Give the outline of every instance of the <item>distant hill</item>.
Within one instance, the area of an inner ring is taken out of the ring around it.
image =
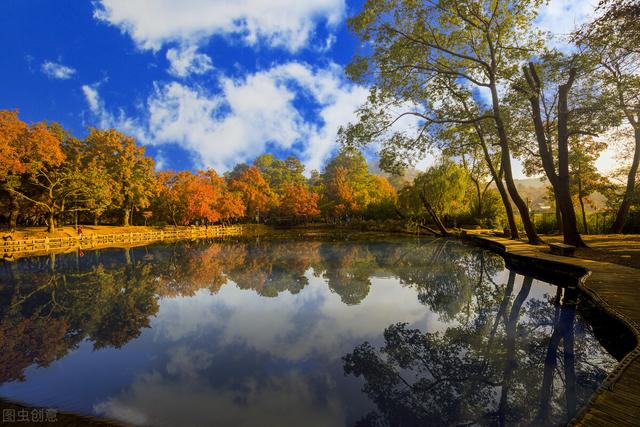
[[[547,188],[550,184],[546,178],[527,178],[525,179],[518,179],[514,180],[518,190],[523,199],[528,202],[534,211],[544,211],[550,209],[550,204],[547,198],[548,192]]]

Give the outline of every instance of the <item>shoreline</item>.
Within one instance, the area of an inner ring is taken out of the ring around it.
[[[254,231],[258,229],[250,225],[232,225],[228,226],[154,228],[142,226],[140,231],[132,231],[121,233],[116,232],[110,233],[91,233],[83,234],[82,239],[78,236],[60,237],[46,237],[41,238],[0,241],[0,259],[10,261],[24,257],[65,253],[77,250],[88,250],[110,248],[141,246],[161,241],[172,241],[186,239],[211,238],[243,235],[248,229]],[[109,231],[116,231],[125,227],[115,227]],[[130,231],[134,227],[127,227]]]
[[[545,246],[535,246],[519,241],[496,237],[477,235],[469,235],[467,239],[502,255],[506,262],[515,262],[523,268],[534,266],[539,272],[557,274],[561,271],[565,274],[565,278],[576,279],[575,285],[608,314],[625,325],[633,335],[636,341],[633,349],[622,358],[589,400],[568,425],[616,425],[640,425],[640,306],[638,302],[640,298],[640,270],[634,268],[612,263],[571,257],[556,256],[544,251]]]

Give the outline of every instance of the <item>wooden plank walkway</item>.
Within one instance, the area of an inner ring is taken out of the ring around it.
[[[87,249],[92,249],[126,245],[137,245],[151,243],[157,241],[219,237],[241,235],[243,231],[243,227],[239,225],[227,226],[194,227],[183,229],[166,229],[149,232],[137,232],[106,234],[87,234],[81,239],[76,236],[72,237],[65,237],[16,240],[0,241],[0,259],[24,255],[35,255],[40,253],[61,252],[76,248]]]
[[[547,246],[535,246],[522,242],[496,237],[474,236],[470,238],[509,256],[528,259],[533,265],[537,262],[548,263],[561,267],[567,267],[575,271],[576,267],[582,269],[584,274],[579,281],[579,288],[590,296],[612,315],[627,325],[636,337],[635,348],[623,358],[583,409],[569,425],[602,426],[640,426],[640,348],[638,344],[640,340],[640,270],[622,265],[578,258],[557,256],[546,252]]]

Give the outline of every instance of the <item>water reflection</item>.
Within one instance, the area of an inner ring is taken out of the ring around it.
[[[577,293],[575,289],[557,288],[555,298],[545,295],[545,299],[529,299],[534,280],[526,276],[514,296],[515,273],[509,272],[506,284],[495,288],[504,290],[502,297],[480,303],[474,310],[475,316],[471,323],[465,309],[457,313],[458,325],[433,333],[407,327],[407,323],[398,323],[385,328],[383,345],[378,349],[366,341],[344,357],[344,369],[346,374],[364,378],[363,391],[377,404],[377,410],[369,413],[359,421],[358,425],[533,425],[555,425],[568,422],[575,415],[578,403],[583,404],[603,380],[612,361],[589,341],[593,339],[583,323],[576,321]]]
[[[568,420],[598,386],[614,362],[599,345],[580,314],[582,302],[577,294],[505,271],[503,260],[494,254],[450,240],[385,239],[359,242],[282,240],[251,242],[193,242],[25,259],[0,265],[0,395],[34,405],[48,405],[79,412],[115,418],[135,424],[170,425],[294,425],[557,424]]]

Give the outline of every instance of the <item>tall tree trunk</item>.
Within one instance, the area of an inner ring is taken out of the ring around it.
[[[571,198],[568,153],[569,133],[568,129],[569,117],[568,96],[577,72],[575,69],[570,69],[567,82],[559,87],[558,92],[558,122],[557,126],[558,132],[558,171],[556,184],[558,193],[563,221],[563,229],[564,243],[580,247],[585,247],[586,245],[583,241],[578,229],[574,206]]]
[[[507,217],[507,219],[509,226],[509,231],[512,239],[516,240],[520,237],[513,209],[512,203],[507,190],[501,177],[498,177],[498,180],[495,181],[503,203]]]
[[[479,180],[472,178],[471,178],[476,188],[477,205],[476,208],[476,216],[479,220],[482,216],[483,210],[483,196],[480,185]]]
[[[562,217],[558,201],[556,196],[554,194],[555,202],[555,207],[556,223],[557,229],[559,233],[562,233],[563,226],[562,223]]]
[[[492,82],[490,86],[492,99],[494,118],[500,144],[501,152],[501,164],[508,192],[517,208],[521,217],[529,243],[534,244],[540,244],[542,241],[537,234],[529,215],[528,206],[520,195],[515,185],[512,172],[509,142],[504,123],[502,117],[497,90],[495,82]]]
[[[640,163],[640,123],[635,128],[635,146],[632,164],[627,179],[626,189],[622,201],[616,214],[616,217],[612,225],[609,230],[610,233],[615,234],[621,233],[627,219],[632,200],[635,194],[636,180],[638,170]]]
[[[506,213],[510,231],[511,239],[518,239],[519,235],[510,198],[502,180],[502,169],[500,169],[500,173],[497,172],[494,166],[483,134],[480,128],[476,124],[476,132],[480,140],[485,160],[501,197]]]
[[[125,226],[125,227],[130,225],[130,211],[128,207],[123,208],[123,212],[122,225]]]
[[[576,69],[571,69],[566,83],[560,86],[558,92],[558,117],[557,121],[558,165],[558,172],[556,173],[552,152],[550,150],[542,122],[542,115],[540,105],[541,84],[533,63],[523,68],[524,75],[530,89],[529,98],[533,123],[541,161],[545,173],[553,188],[557,206],[562,214],[562,230],[565,244],[581,247],[587,246],[583,242],[577,227],[577,222],[574,208],[571,198],[569,183],[568,145],[569,136],[568,125],[569,120],[568,101],[569,91],[575,79]]]
[[[507,146],[503,151],[502,158],[502,162],[506,185],[510,195],[520,214],[529,243],[534,244],[541,244],[542,241],[536,232],[530,217],[528,207],[526,203],[519,194],[514,181],[512,173],[510,154],[510,150]]]
[[[55,231],[55,217],[54,212],[55,211],[51,210],[48,212],[47,225],[48,226],[47,231],[49,233],[54,233]]]
[[[560,209],[562,217],[564,244],[573,245],[577,247],[586,247],[578,230],[577,220],[573,203],[572,203],[568,180],[568,178],[559,180],[556,191],[560,205]]]
[[[17,225],[17,221],[20,211],[20,205],[16,196],[11,190],[8,193],[10,209],[9,222],[9,227],[10,231],[14,231]]]
[[[579,194],[578,199],[579,197],[579,202],[581,209],[582,218],[584,227],[584,234],[589,234],[589,230],[587,220],[585,208],[583,198],[581,194]]]
[[[578,198],[581,210],[582,217],[584,229],[584,234],[589,234],[588,224],[587,221],[584,203],[582,184],[581,166],[581,162],[578,160],[577,182],[578,188]]]

